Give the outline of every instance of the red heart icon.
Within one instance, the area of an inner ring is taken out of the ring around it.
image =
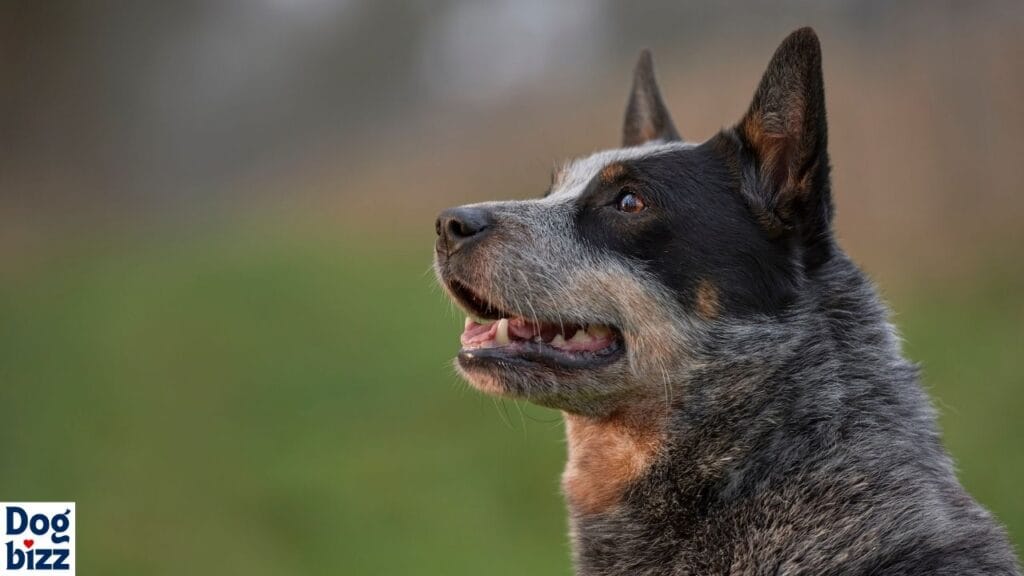
[[[34,540],[31,539],[27,539],[23,541],[25,547],[30,549],[34,544]]]

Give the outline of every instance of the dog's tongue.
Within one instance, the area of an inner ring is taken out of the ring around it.
[[[509,320],[509,332],[514,338],[525,340],[530,340],[539,335],[545,342],[549,342],[562,331],[559,326],[552,324],[534,324],[522,318],[513,318]]]
[[[460,338],[462,346],[486,342],[495,339],[497,328],[497,322],[482,324],[476,322],[467,317],[465,324],[464,331]]]
[[[547,333],[547,340],[551,340],[558,331],[555,327],[533,324],[521,318],[502,319],[497,321],[479,323],[467,317],[465,324],[464,331],[460,338],[462,345],[473,344],[480,344],[492,341],[499,340],[502,336],[509,340],[530,340],[539,335],[543,336]],[[505,332],[499,335],[504,326]],[[508,343],[502,340],[499,344]]]

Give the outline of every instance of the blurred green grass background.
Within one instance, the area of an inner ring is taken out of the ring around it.
[[[563,505],[557,487],[566,448],[558,413],[483,397],[458,380],[450,365],[461,323],[430,274],[433,217],[443,208],[468,202],[538,196],[548,185],[552,163],[617,144],[632,65],[641,47],[653,49],[661,90],[683,135],[699,142],[740,118],[776,45],[792,29],[812,24],[822,39],[839,236],[853,257],[878,277],[940,414],[946,440],[969,490],[1006,524],[1018,546],[1024,545],[1024,423],[1024,259],[1024,161],[1024,3],[1012,0],[948,3],[859,0],[722,3],[711,0],[620,2],[522,0],[163,2],[10,1],[0,8],[0,500],[76,500],[81,574],[567,575],[571,571]]]
[[[90,574],[570,574],[569,550],[558,480],[565,450],[559,416],[549,410],[482,397],[459,382],[450,366],[461,321],[433,283],[430,235],[390,245],[370,244],[313,227],[287,230],[255,226],[179,235],[99,238],[14,262],[0,285],[0,454],[3,460],[0,493],[6,498],[77,501],[80,569]],[[916,287],[893,297],[909,355],[924,364],[925,380],[941,411],[945,436],[967,488],[1007,525],[1019,547],[1024,540],[1024,500],[1021,496],[1024,389],[1019,362],[1024,322],[1020,301],[1021,278],[994,273],[966,286]]]

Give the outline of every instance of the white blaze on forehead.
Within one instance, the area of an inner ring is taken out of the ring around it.
[[[672,142],[668,143],[654,142],[640,146],[607,150],[595,153],[587,157],[570,161],[559,170],[550,194],[545,198],[562,201],[574,198],[580,195],[592,179],[603,169],[610,164],[643,158],[653,157],[664,153],[694,148],[697,144],[686,142]]]

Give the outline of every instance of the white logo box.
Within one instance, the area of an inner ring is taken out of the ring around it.
[[[45,574],[75,576],[75,571],[76,515],[74,502],[0,502],[0,576],[37,575]]]

